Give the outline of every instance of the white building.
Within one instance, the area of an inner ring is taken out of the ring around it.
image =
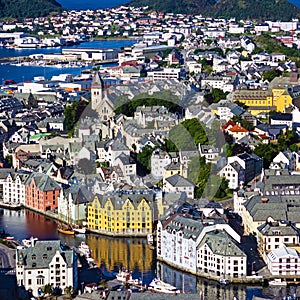
[[[166,262],[176,267],[191,273],[201,275],[206,274],[218,279],[226,274],[226,278],[233,277],[242,277],[246,275],[246,255],[240,250],[236,244],[240,242],[240,236],[227,224],[215,224],[213,219],[206,219],[206,226],[199,220],[192,219],[175,214],[162,224],[159,220],[157,227],[157,253],[158,259]],[[218,244],[221,240],[222,245]]]
[[[162,179],[165,172],[165,167],[170,164],[174,160],[170,154],[158,148],[159,149],[154,150],[151,156],[150,164],[151,166],[151,175],[156,179]],[[178,160],[177,158],[176,163]]]
[[[54,287],[59,287],[63,290],[67,287],[71,286],[77,289],[77,260],[73,250],[64,250],[59,240],[53,241],[36,241],[35,244],[28,248],[24,249],[16,249],[16,271],[17,283],[19,286],[24,285],[25,290],[32,289],[34,296],[37,296],[39,292],[45,285],[49,284]]]
[[[3,197],[2,201],[1,201],[3,205],[11,207],[19,207],[24,205],[25,203],[25,185],[24,183],[29,175],[29,173],[27,172],[18,173],[10,172],[3,183]]]
[[[181,69],[179,68],[165,68],[161,70],[148,71],[148,77],[152,79],[154,81],[168,79],[174,79],[179,80],[180,76]]]
[[[299,276],[300,274],[300,270],[299,266],[300,260],[299,254],[295,249],[287,247],[283,244],[279,247],[279,248],[275,249],[268,254],[267,257],[267,264],[268,268],[272,275],[281,276],[287,275],[292,276]]]
[[[177,192],[185,192],[188,198],[194,199],[194,192],[195,184],[188,179],[178,174],[175,174],[167,178],[164,178],[163,183],[163,191],[172,193],[172,192],[176,193]]]

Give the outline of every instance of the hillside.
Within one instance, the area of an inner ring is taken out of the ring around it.
[[[163,0],[165,1],[157,0],[132,0],[129,4],[136,7],[145,6],[149,6],[149,9],[154,10],[168,12],[190,14],[202,14],[203,16],[218,17],[223,17],[228,18],[235,17],[238,19],[245,19],[249,18],[253,19],[270,20],[289,20],[300,16],[300,9],[286,0],[221,0],[217,1],[213,0]]]
[[[54,0],[8,0],[10,1],[4,0],[0,0],[0,18],[31,18],[35,17],[46,16],[53,12],[61,12],[62,10],[61,5]]]

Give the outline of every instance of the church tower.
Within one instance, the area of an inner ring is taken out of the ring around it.
[[[101,77],[100,72],[96,72],[92,80],[91,87],[91,105],[93,110],[96,110],[99,104],[101,104],[101,103],[103,99],[104,87],[104,83]]]
[[[104,89],[104,83],[101,77],[100,72],[96,72],[92,80],[91,89],[91,106],[92,110],[96,111],[98,114],[99,119],[103,121],[107,121],[108,119],[114,115],[114,106],[113,104],[108,97],[106,92]]]

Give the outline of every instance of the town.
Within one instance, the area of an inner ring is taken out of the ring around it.
[[[60,53],[39,53],[20,58],[5,58],[4,64],[44,66],[90,66],[77,76],[62,74],[48,78],[37,76],[30,81],[14,82],[12,77],[3,81],[0,92],[0,137],[1,141],[0,206],[14,210],[26,208],[58,221],[58,231],[67,235],[90,233],[115,237],[146,238],[156,252],[157,260],[187,273],[214,280],[221,284],[266,284],[283,287],[300,284],[300,176],[300,97],[299,65],[300,59],[299,20],[257,23],[253,21],[217,19],[152,11],[145,14],[145,8],[121,7],[95,11],[66,11],[59,15],[46,18],[1,21],[0,43],[4,48],[37,48],[66,46],[88,40],[113,38],[133,39],[138,42],[120,49],[78,48],[64,47]],[[36,240],[27,247],[17,246],[14,266],[17,283],[37,296],[47,286],[82,292],[77,276],[79,258],[74,249],[64,248],[59,241]],[[155,297],[152,291],[174,294],[182,292],[157,281],[145,296],[125,291],[92,291],[103,298],[138,299]]]

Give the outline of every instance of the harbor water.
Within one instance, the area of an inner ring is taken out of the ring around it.
[[[4,64],[0,62],[0,79],[3,83],[4,80],[13,80],[16,82],[22,82],[32,80],[36,76],[43,76],[47,79],[51,79],[51,77],[56,75],[63,74],[71,74],[74,76],[79,75],[83,69],[87,69],[87,67],[67,67],[69,68],[62,67],[58,67],[29,66],[16,66],[5,63]],[[4,61],[5,58],[12,57],[28,56],[32,54],[47,53],[61,53],[62,47],[49,48],[33,49],[9,49],[0,47],[0,60]],[[130,46],[137,42],[135,40],[102,40],[100,41],[84,42],[78,45],[67,47],[68,49],[77,48],[110,48],[119,49],[125,46]]]
[[[86,235],[68,236],[57,233],[57,222],[37,213],[24,209],[16,211],[5,209],[0,209],[0,230],[4,230],[17,240],[27,239],[32,236],[44,240],[60,239],[62,244],[66,244],[72,247],[76,247],[83,241],[87,243],[91,250],[92,256],[99,267],[98,270],[108,274],[116,274],[120,268],[125,268],[133,272],[133,278],[143,279],[143,284],[148,285],[154,277],[159,277],[164,281],[169,283],[186,293],[195,293],[202,295],[202,299],[225,300],[231,300],[235,297],[240,300],[244,299],[251,300],[253,295],[259,296],[263,295],[276,296],[280,299],[287,295],[300,294],[300,290],[294,287],[286,288],[273,287],[265,288],[256,286],[236,285],[222,285],[215,281],[209,280],[191,275],[172,268],[156,260],[155,250],[151,249],[147,244],[146,239],[140,238],[123,238],[109,237],[91,234]],[[87,277],[80,279],[86,282],[95,281],[95,277],[89,279],[87,274],[82,274]]]

